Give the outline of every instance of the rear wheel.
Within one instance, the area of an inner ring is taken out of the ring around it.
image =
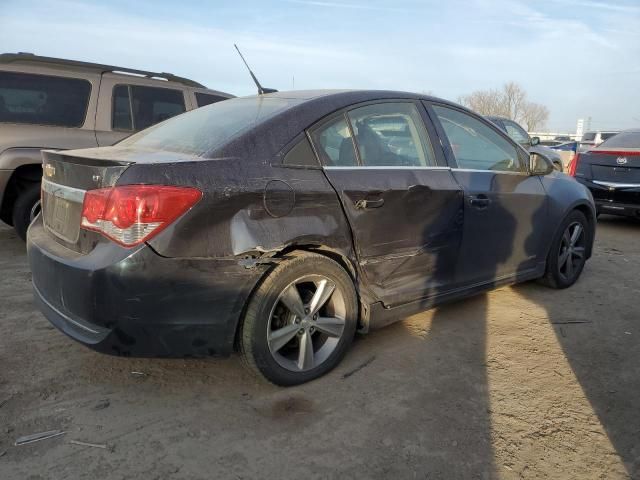
[[[322,255],[301,252],[294,254],[275,268],[254,293],[248,305],[239,336],[240,349],[247,366],[275,384],[286,386],[304,383],[325,374],[339,363],[350,346],[356,330],[358,311],[355,290],[350,276],[338,263]]]
[[[561,227],[552,244],[547,260],[546,273],[542,280],[547,286],[560,289],[569,287],[577,281],[584,267],[586,260],[587,247],[591,239],[587,219],[583,213],[577,210],[570,213],[563,222]]]
[[[18,235],[21,239],[26,240],[27,229],[33,220],[37,216],[40,211],[40,184],[33,184],[24,189],[15,200],[12,217],[13,225]]]

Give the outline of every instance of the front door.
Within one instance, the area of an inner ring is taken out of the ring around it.
[[[530,273],[543,265],[545,259],[540,257],[541,247],[544,237],[543,227],[547,214],[546,194],[539,177],[528,175],[527,155],[490,124],[461,110],[441,105],[433,105],[433,111],[438,120],[442,134],[448,141],[447,152],[458,167],[452,169],[454,177],[464,190],[464,230],[461,250],[456,271],[457,284],[469,285],[493,282],[513,275]]]
[[[325,174],[338,194],[351,227],[360,267],[373,294],[388,307],[434,295],[446,289],[452,281],[462,234],[463,193],[444,161],[442,151],[435,151],[424,123],[423,105],[399,101],[371,104],[343,112],[310,131],[314,145],[323,162]]]

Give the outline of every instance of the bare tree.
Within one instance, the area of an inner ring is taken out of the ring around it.
[[[520,123],[524,123],[529,131],[542,127],[548,118],[549,112],[547,108],[543,105],[528,101],[526,91],[518,84],[514,82],[508,82],[499,90],[493,89],[476,91],[458,98],[458,102],[482,115],[490,115],[506,117]]]
[[[503,86],[502,91],[503,110],[510,119],[517,121],[519,121],[523,112],[524,107],[527,102],[527,94],[521,86],[514,82],[509,82]]]
[[[504,106],[501,92],[492,89],[490,90],[481,90],[473,92],[471,94],[459,97],[458,102],[482,115],[504,115]]]
[[[539,127],[543,127],[549,116],[548,108],[543,105],[531,102],[526,102],[523,109],[522,120],[528,132],[536,131]]]

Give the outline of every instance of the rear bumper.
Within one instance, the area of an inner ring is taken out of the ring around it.
[[[640,204],[626,204],[613,202],[599,201],[601,202],[596,201],[596,206],[598,213],[623,216],[640,218]]]
[[[594,181],[583,179],[576,176],[576,180],[586,186],[592,192],[596,206],[597,211],[601,213],[633,217],[640,217],[640,188],[634,187],[625,187],[624,184],[618,184],[611,182],[606,182],[594,183]]]
[[[266,267],[261,265],[247,270],[234,260],[204,259],[172,259],[159,256],[148,246],[128,250],[109,243],[99,245],[88,255],[77,254],[59,245],[43,228],[40,218],[30,227],[27,247],[32,274],[36,304],[49,321],[68,336],[97,351],[108,354],[130,356],[193,356],[226,355],[232,351],[237,324],[251,292]]]

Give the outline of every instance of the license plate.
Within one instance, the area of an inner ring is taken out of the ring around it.
[[[64,199],[60,198],[56,198],[54,202],[54,209],[53,214],[51,220],[50,227],[55,231],[62,234],[67,228],[70,217],[71,203]]]

